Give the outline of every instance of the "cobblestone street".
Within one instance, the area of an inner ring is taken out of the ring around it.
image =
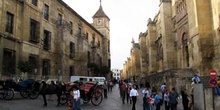
[[[67,106],[63,105],[64,106],[56,106],[56,96],[54,97],[54,101],[48,101],[48,105],[47,107],[43,107],[43,101],[41,96],[37,97],[39,98],[34,100],[28,99],[22,99],[19,93],[17,93],[14,98],[13,100],[7,101],[0,99],[0,110],[67,110]],[[90,103],[82,105],[81,108],[83,110],[131,110],[131,104],[127,103],[123,104],[122,103],[119,93],[118,86],[117,84],[113,89],[113,91],[112,92],[108,92],[108,97],[107,99],[103,99],[102,103],[98,106],[94,106]],[[139,95],[136,106],[137,110],[142,110],[142,94]],[[178,109],[179,110],[183,110],[179,108],[182,106],[181,105],[180,103]],[[163,108],[160,110],[164,110],[164,109],[163,105],[161,108]],[[142,90],[139,90],[139,94],[140,92]]]

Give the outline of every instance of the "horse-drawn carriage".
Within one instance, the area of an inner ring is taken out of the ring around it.
[[[67,90],[68,88],[67,97],[67,104],[70,105],[72,104],[72,98],[74,97],[69,94],[73,91],[72,90],[73,86],[77,86],[79,87],[81,99],[82,99],[84,104],[89,103],[91,100],[91,102],[94,106],[98,106],[102,101],[103,97],[102,96],[102,88],[99,84],[98,86],[98,82],[94,81],[89,81],[91,82],[86,82],[83,84],[78,83],[80,82],[71,83],[67,84]]]
[[[0,94],[2,97],[1,98],[6,100],[10,100],[13,99],[14,95],[14,91],[10,88],[8,87],[6,81],[0,81]]]
[[[38,84],[34,82],[36,82],[36,81],[32,79],[29,79],[22,81],[19,83],[17,83],[11,80],[1,81],[0,80],[0,85],[3,87],[0,89],[6,93],[7,93],[5,97],[7,96],[7,100],[9,100],[13,99],[14,95],[14,91],[20,92],[20,95],[24,98],[30,97],[28,98],[32,99],[36,99],[38,96],[39,95],[38,92],[37,88],[35,84]],[[8,91],[6,92],[5,91]]]

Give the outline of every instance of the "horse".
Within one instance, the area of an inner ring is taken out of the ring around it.
[[[56,94],[58,99],[57,100],[57,105],[58,107],[61,103],[60,104],[61,96],[64,92],[65,94],[66,89],[66,85],[65,87],[64,83],[58,81],[56,84],[52,85],[47,84],[45,81],[42,81],[39,89],[39,94],[42,95],[44,102],[43,106],[47,106],[47,102],[46,95]]]

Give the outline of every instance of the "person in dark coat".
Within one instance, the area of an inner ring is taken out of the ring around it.
[[[189,110],[188,103],[189,105],[189,98],[187,94],[182,90],[181,92],[182,98],[183,109],[185,110]]]

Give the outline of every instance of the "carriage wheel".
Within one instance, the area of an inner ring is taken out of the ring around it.
[[[30,99],[34,99],[38,98],[39,94],[39,92],[32,90],[31,89],[28,93],[28,95]]]
[[[60,104],[65,105],[63,104],[67,104],[67,99],[68,101],[67,96],[65,93],[61,95],[60,98]]]
[[[4,98],[6,100],[12,100],[14,97],[14,91],[10,89],[8,89],[4,91],[3,99]]]
[[[28,97],[28,93],[26,89],[22,89],[20,90],[20,94],[23,98],[27,98]]]
[[[91,101],[94,106],[98,106],[102,101],[103,97],[102,98],[102,93],[97,91],[92,95]]]

